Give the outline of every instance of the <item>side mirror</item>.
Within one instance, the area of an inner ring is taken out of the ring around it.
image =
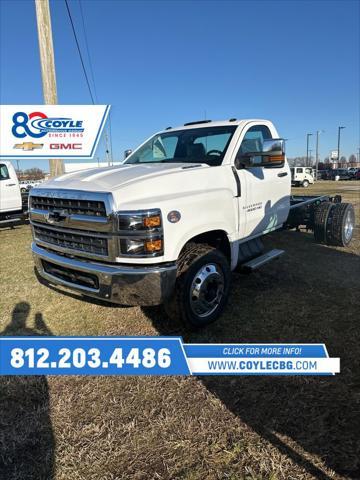
[[[124,151],[124,159],[125,159],[129,156],[131,155],[132,151],[131,149],[128,149]]]
[[[280,167],[284,165],[285,159],[285,141],[282,139],[267,139],[263,141],[262,150],[258,151],[247,152],[243,153],[240,150],[235,160],[235,167],[238,169],[242,168],[271,166],[276,167]]]

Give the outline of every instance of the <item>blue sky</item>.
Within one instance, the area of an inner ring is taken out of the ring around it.
[[[306,133],[322,129],[319,156],[324,157],[336,146],[338,125],[347,126],[342,132],[342,152],[348,156],[359,149],[359,2],[350,0],[334,1],[321,0],[315,1],[200,1],[162,1],[82,0],[85,24],[99,103],[112,104],[112,134],[114,159],[121,159],[125,148],[133,148],[153,132],[163,128],[206,117],[212,119],[260,117],[272,119],[281,136],[288,139],[287,152],[289,157],[306,154]],[[0,95],[2,104],[43,104],[34,1],[30,0],[0,0]],[[63,0],[51,0],[51,8],[59,104],[84,104],[91,103]],[[85,59],[86,53],[78,0],[68,0]],[[46,161],[21,160],[22,169],[35,165],[47,168]],[[97,153],[104,158],[103,141]]]

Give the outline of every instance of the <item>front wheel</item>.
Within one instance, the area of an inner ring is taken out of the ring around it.
[[[221,314],[227,302],[229,292],[231,273],[228,261],[223,253],[215,248],[205,244],[188,243],[180,255],[178,263],[178,270],[175,291],[173,296],[165,305],[166,312],[170,318],[179,318],[193,327],[203,327],[215,321]]]
[[[302,186],[305,188],[307,188],[309,185],[309,181],[307,180],[305,180],[302,182]]]

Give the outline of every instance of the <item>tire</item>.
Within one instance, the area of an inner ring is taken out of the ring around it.
[[[317,243],[327,243],[327,238],[328,220],[331,212],[334,207],[334,204],[330,202],[323,202],[315,209],[314,216],[314,238]]]
[[[21,193],[26,193],[27,191],[26,187],[25,189],[23,188],[21,188],[21,189]]]
[[[328,237],[327,242],[329,245],[345,247],[349,245],[352,239],[353,233],[355,226],[355,214],[354,209],[352,204],[348,203],[338,203],[334,205],[331,217],[331,221],[329,225],[328,232]]]
[[[309,185],[309,181],[308,180],[304,180],[302,183],[302,187],[307,188]]]
[[[220,251],[206,244],[202,244],[188,243],[180,254],[178,261],[178,265],[177,278],[173,297],[164,304],[165,311],[170,318],[182,320],[187,325],[191,327],[203,327],[208,325],[215,321],[221,314],[227,302],[229,291],[231,276],[229,264],[224,254]]]

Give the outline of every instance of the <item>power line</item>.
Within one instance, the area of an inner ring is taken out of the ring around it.
[[[82,0],[79,0],[80,11],[82,22],[83,33],[87,55],[88,63],[90,68],[90,72],[93,86],[96,103],[98,103],[97,91],[96,90],[95,78],[91,59],[88,41],[86,32],[85,23],[82,5]],[[107,126],[110,138],[110,153],[111,161],[113,164],[113,151],[112,142],[111,119],[111,112],[109,112],[108,126]],[[108,150],[108,140],[106,135],[105,139],[106,145],[106,150]]]
[[[82,55],[75,28],[72,18],[68,2],[68,0],[65,0],[65,2],[73,33],[77,47],[82,67],[88,88],[91,98],[93,104],[95,104],[94,98],[85,66]],[[86,49],[92,82],[93,84],[95,99],[98,104],[96,89],[95,80],[89,49],[86,32],[83,12],[81,0],[79,0],[80,12],[82,20],[83,31]],[[108,129],[110,136],[110,145],[111,161],[113,161],[112,137],[111,126],[111,119],[109,115],[109,120]],[[106,144],[106,149],[108,152],[108,140],[106,134],[105,138]]]
[[[67,0],[65,0],[65,2],[70,22],[77,47],[82,66],[82,67],[91,98],[93,104],[95,104],[94,100],[89,81],[87,73],[85,67],[83,59],[80,48],[75,29],[71,14]]]
[[[96,88],[95,79],[91,60],[86,32],[85,24],[82,5],[82,0],[79,0],[80,11],[82,22],[83,32],[85,43],[86,50],[87,54],[88,64],[89,64],[91,77],[94,91],[94,96],[97,104],[98,102]]]

